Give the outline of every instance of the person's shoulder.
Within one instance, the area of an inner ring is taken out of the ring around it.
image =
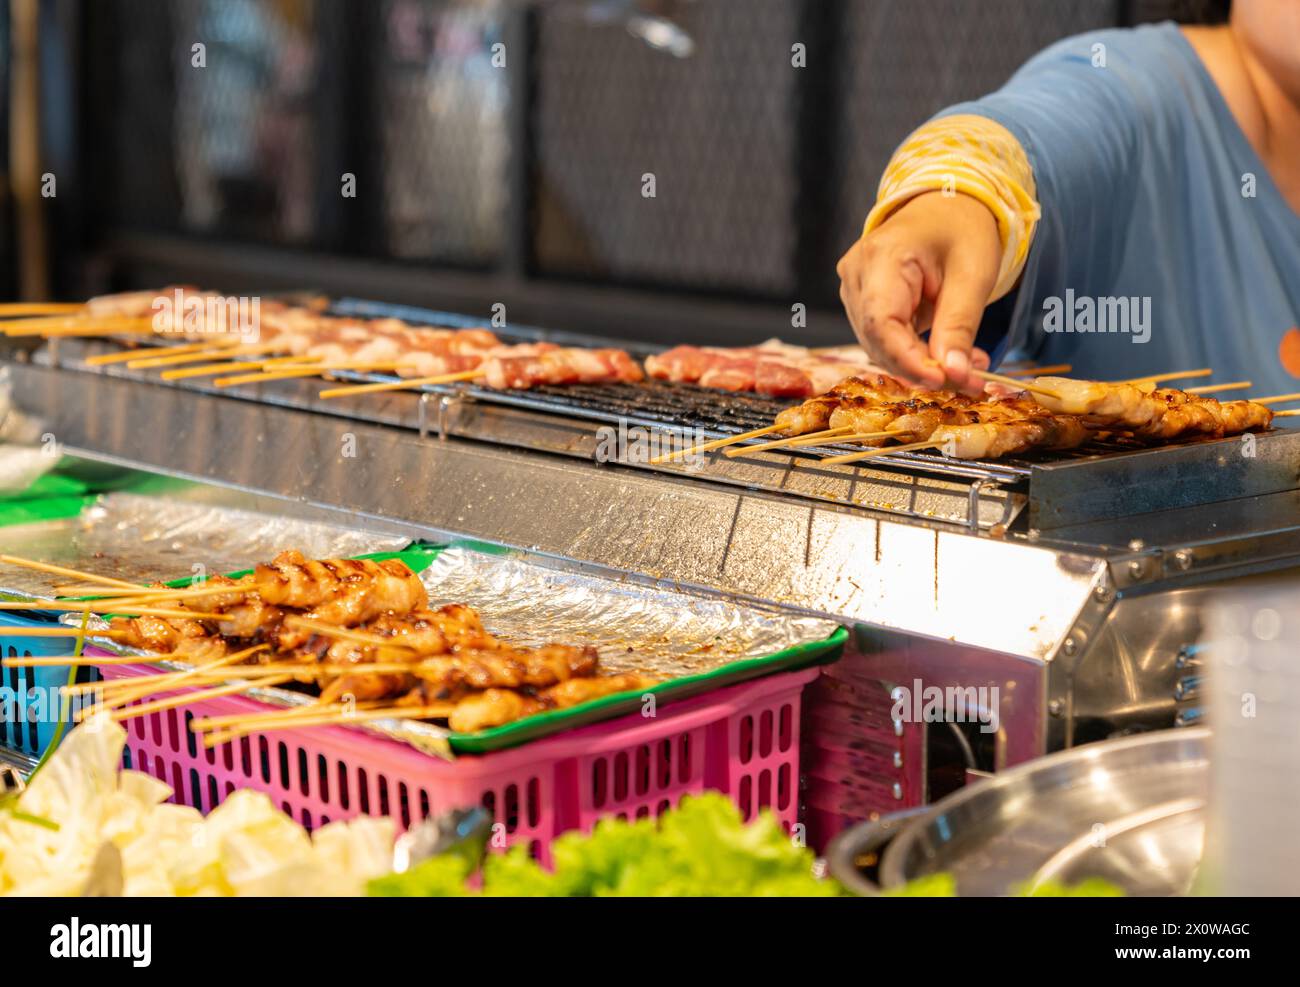
[[[1167,79],[1171,72],[1194,65],[1194,54],[1178,25],[1171,21],[1126,28],[1113,27],[1093,30],[1064,38],[1051,44],[1025,63],[1013,78],[1073,66],[1089,69],[1118,68],[1123,75],[1156,75]]]

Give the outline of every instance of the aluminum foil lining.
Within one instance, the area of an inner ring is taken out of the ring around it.
[[[284,548],[295,547],[311,558],[337,558],[404,548],[409,542],[409,537],[380,534],[295,518],[186,501],[183,497],[157,497],[123,493],[108,493],[76,517],[0,528],[0,552],[135,582],[151,582],[238,571],[270,559]],[[0,563],[0,594],[48,597],[54,584],[70,582],[68,578]]]
[[[421,575],[433,605],[461,602],[478,609],[489,632],[515,643],[534,646],[549,642],[593,644],[599,651],[603,668],[610,672],[639,671],[673,678],[709,672],[735,661],[765,655],[828,637],[838,625],[825,619],[767,611],[730,601],[640,584],[525,560],[454,548],[443,551]]]
[[[487,630],[515,643],[534,646],[548,641],[595,644],[606,672],[637,670],[673,678],[711,671],[738,660],[766,655],[794,646],[823,640],[833,633],[838,624],[826,619],[763,610],[746,604],[641,584],[522,559],[457,548],[445,550],[421,576],[434,605],[463,602],[479,610]],[[415,721],[392,720],[360,723],[352,727],[406,743],[426,753],[452,758],[445,728]],[[301,705],[314,700],[302,694],[272,687],[250,689],[246,695],[277,706]],[[115,654],[144,654],[104,640],[95,644]],[[190,666],[163,661],[165,668],[181,670]]]

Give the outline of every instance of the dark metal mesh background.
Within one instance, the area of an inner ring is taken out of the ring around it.
[[[436,265],[502,270],[510,277],[548,278],[837,307],[834,261],[858,234],[888,155],[910,130],[943,106],[995,89],[1030,55],[1065,34],[1168,12],[1153,0],[535,0],[97,0],[89,17],[87,178],[95,184],[100,231],[162,231]],[[669,18],[694,47],[687,58],[653,46],[655,17]],[[504,69],[492,66],[492,45],[507,38],[520,43]],[[190,45],[207,43],[207,68],[190,67]],[[790,66],[793,42],[808,44],[806,69]],[[341,196],[342,173],[356,175],[356,199]],[[509,33],[521,6],[531,12],[520,35]],[[642,196],[642,175],[655,175],[656,197]]]
[[[783,296],[795,289],[792,266],[795,163],[793,116],[796,73],[789,56],[801,4],[782,0],[711,0],[705,3],[661,4],[691,36],[695,53],[683,59],[655,49],[630,33],[624,21],[594,22],[579,4],[560,4],[540,15],[536,59],[539,84],[535,106],[537,263],[543,273]],[[654,174],[656,197],[642,196],[642,175]]]
[[[485,265],[501,252],[507,194],[509,63],[500,68],[492,64],[492,46],[502,39],[500,3],[452,3],[423,0],[382,0],[383,31],[379,39],[372,108],[382,160],[383,230],[381,252],[399,258],[452,260]]]
[[[488,264],[499,252],[508,144],[504,126],[507,90],[505,72],[489,67],[490,47],[498,33],[500,4],[421,0],[126,0],[104,0],[98,19],[115,38],[92,76],[105,84],[92,94],[96,111],[113,122],[99,132],[108,143],[90,162],[102,186],[107,225],[128,229],[176,231],[244,240],[448,263]],[[192,44],[206,45],[206,67],[192,65]],[[344,175],[355,176],[355,196],[344,195]]]

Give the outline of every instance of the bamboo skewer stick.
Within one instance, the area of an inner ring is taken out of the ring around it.
[[[805,446],[862,441],[877,438],[885,438],[897,434],[897,430],[890,430],[867,433],[853,433],[851,428],[846,427],[786,440],[752,446],[745,446],[727,450],[723,455],[729,458],[734,458],[748,453],[774,448],[796,448]]]
[[[23,316],[66,315],[84,311],[84,305],[80,303],[62,303],[45,302],[41,303],[0,303],[0,317]]]
[[[140,586],[121,587],[95,586],[82,583],[56,584],[53,588],[56,596],[93,596],[105,598],[124,597],[142,595],[152,592],[148,587]]]
[[[1170,380],[1205,377],[1213,375],[1213,368],[1203,368],[1189,371],[1164,373],[1131,378],[1114,382],[1119,383],[1139,384],[1144,382],[1157,383]]]
[[[36,327],[25,327],[11,328],[0,323],[4,327],[6,335],[18,337],[41,336],[49,338],[71,336],[84,336],[140,334],[153,334],[152,319],[136,319],[106,320],[40,328]]]
[[[1285,402],[1300,399],[1300,392],[1295,392],[1291,393],[1249,399],[1256,404],[1264,404]]]
[[[213,612],[185,611],[174,609],[147,607],[122,607],[115,605],[108,607],[94,607],[88,602],[84,605],[68,605],[64,602],[56,600],[39,600],[34,602],[0,603],[0,611],[47,611],[91,613],[101,614],[108,613],[126,616],[148,616],[183,619],[205,619],[212,620],[223,619],[226,615]]]
[[[28,318],[17,318],[0,322],[0,329],[6,333],[39,334],[48,330],[62,330],[72,328],[86,328],[126,321],[131,317],[109,315],[101,316],[80,315],[48,316]]]
[[[152,701],[116,710],[108,714],[110,719],[117,722],[163,710],[186,705],[212,698],[248,691],[253,688],[284,684],[292,680],[292,676],[286,675],[257,682],[238,682],[223,686],[191,692],[176,696]],[[95,710],[101,708],[96,705]]]
[[[267,382],[286,379],[319,376],[331,370],[393,370],[403,365],[392,361],[376,362],[343,361],[335,363],[324,363],[307,366],[277,368],[273,370],[221,378],[214,381],[214,386],[221,388],[242,384]]]
[[[374,383],[341,387],[322,390],[318,396],[323,399],[330,399],[352,395],[401,390],[416,387],[438,385],[470,380],[483,376],[483,371],[477,369],[451,374],[407,379],[400,381]]]
[[[1206,394],[1232,390],[1246,389],[1254,385],[1252,381],[1239,381],[1235,382],[1215,385],[1205,385],[1183,389],[1185,394]]]
[[[175,682],[184,675],[183,687],[192,683],[225,682],[237,680],[257,680],[284,675],[300,678],[317,678],[340,677],[361,673],[368,674],[389,674],[417,670],[421,663],[382,662],[349,664],[339,663],[272,662],[264,665],[231,665],[200,672],[190,669],[179,672],[167,672],[88,683],[82,683],[61,687],[68,694],[102,691],[107,692],[137,692],[142,695],[171,691]],[[131,660],[138,664],[147,659],[137,658]],[[107,664],[107,660],[100,660],[95,664]]]
[[[1292,409],[1276,412],[1274,413],[1273,417],[1276,418],[1300,416],[1300,409]]]
[[[259,714],[240,713],[200,718],[196,718],[190,722],[190,729],[195,732],[205,732],[249,721],[251,715],[259,715],[266,721],[290,720],[305,717],[320,716],[328,712],[343,711],[349,709],[360,711],[384,707],[390,700],[375,700],[357,703],[336,702],[327,704],[313,703],[282,710],[275,713]]]
[[[217,585],[206,587],[144,588],[137,590],[115,589],[104,589],[95,591],[76,586],[62,585],[55,587],[56,592],[67,590],[67,593],[59,592],[59,596],[94,596],[105,601],[117,604],[136,599],[154,601],[164,601],[217,595],[225,593],[245,593],[258,591],[258,584],[239,582],[235,584]]]
[[[1068,374],[1073,368],[1071,364],[1061,364],[1019,368],[1006,370],[1004,375],[1012,377],[1058,375]]]
[[[176,347],[186,352],[176,354],[170,346],[164,355],[155,354],[144,358],[138,357],[128,362],[127,367],[133,369],[142,369],[202,362],[214,357],[224,357],[267,354],[283,348],[283,344],[270,343],[260,344],[237,345],[239,337],[235,335],[230,342],[201,344],[201,348]]]
[[[270,717],[264,722],[244,722],[233,728],[205,736],[203,742],[206,749],[247,734],[267,730],[292,729],[309,726],[345,725],[379,719],[417,719],[445,717],[453,711],[456,704],[448,702],[432,706],[414,707],[386,707],[357,711],[346,710],[317,716]]]
[[[99,366],[125,362],[130,366],[134,361],[146,358],[157,358],[161,352],[173,356],[178,356],[182,353],[193,353],[199,350],[213,349],[214,344],[205,342],[178,346],[165,346],[135,347],[121,352],[102,354],[90,357],[84,361],[87,366]]]
[[[171,686],[181,686],[195,675],[237,664],[252,655],[270,648],[265,644],[260,644],[239,652],[232,653],[210,662],[180,672],[170,673],[173,677],[167,687],[162,688],[156,687],[158,683],[123,689],[114,695],[113,704],[120,705],[162,691],[170,691]],[[80,716],[89,715],[89,710],[82,710]]]
[[[88,583],[140,590],[148,588],[139,585],[109,577],[98,576],[74,569],[0,553],[0,563],[18,566],[48,573],[86,581]]]
[[[287,616],[283,622],[286,626],[310,630],[323,636],[339,638],[374,647],[405,647],[396,639],[373,635],[319,622],[305,617]]]
[[[1061,395],[1057,392],[1035,383],[981,370],[971,369],[970,374],[984,380],[1003,384],[1021,390],[1025,390],[1035,393],[1039,393],[1057,400],[1061,400]]]
[[[301,363],[306,359],[300,356],[284,356],[257,360],[235,360],[204,364],[199,366],[165,370],[159,376],[164,380],[178,380],[217,375],[231,371],[250,370],[277,366],[290,361]]]
[[[146,686],[155,686],[146,694],[154,694],[172,691],[172,684],[181,673],[189,676],[180,685],[185,688],[192,684],[222,683],[240,680],[255,681],[278,676],[300,677],[308,674],[319,665],[298,665],[287,663],[266,665],[240,665],[199,673],[183,672],[166,672],[149,675],[135,676],[62,686],[60,691],[67,696],[89,693],[104,693],[108,702],[115,703],[114,694],[136,691]]]
[[[821,460],[818,465],[834,465],[854,462],[873,457],[899,452],[915,451],[924,449],[941,448],[942,443],[930,440],[925,441],[875,448],[864,452],[848,454]]]
[[[650,464],[659,464],[697,453],[706,452],[741,442],[747,439],[760,437],[781,430],[780,426],[774,424],[765,427],[700,444],[680,450],[658,456],[649,460]]]
[[[734,457],[745,453],[765,451],[770,449],[799,444],[806,442],[825,441],[836,435],[846,434],[853,430],[848,426],[843,426],[787,437],[737,449],[729,449],[724,455]]]
[[[67,666],[85,667],[148,664],[183,656],[179,652],[160,654],[151,654],[143,656],[102,657],[78,655],[70,656],[17,656],[3,659],[0,663],[0,667],[9,668]],[[88,631],[87,636],[93,636],[96,632]]]
[[[79,628],[65,626],[53,627],[25,627],[0,627],[0,637],[77,637],[83,635],[87,638],[98,637],[107,637],[112,638],[121,636],[125,632],[108,629],[101,629],[88,628],[83,631]]]

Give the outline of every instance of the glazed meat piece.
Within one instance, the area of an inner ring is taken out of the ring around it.
[[[427,594],[418,577],[401,560],[308,560],[294,549],[279,554],[270,565],[258,564],[253,579],[263,601],[276,606],[307,610],[310,618],[341,626],[354,626],[387,613],[404,614],[427,606]]]
[[[545,710],[570,707],[602,696],[645,689],[662,680],[637,673],[625,673],[597,678],[575,678],[541,691],[533,696],[502,689],[489,689],[468,696],[456,705],[448,718],[451,729],[458,732],[473,732],[501,725]]]

